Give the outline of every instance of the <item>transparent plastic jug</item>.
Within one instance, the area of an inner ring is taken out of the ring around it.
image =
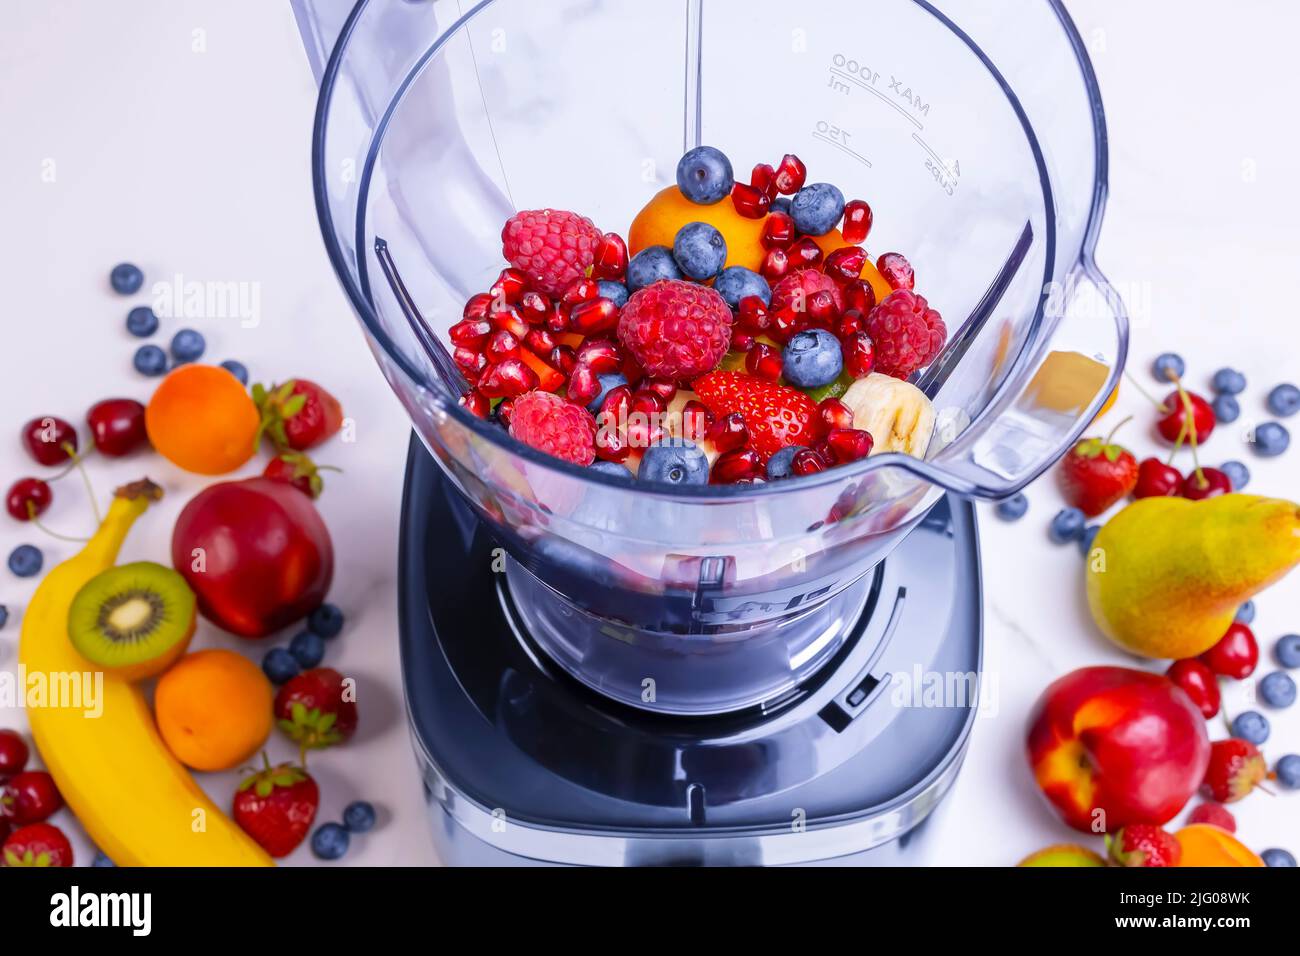
[[[672,714],[714,714],[773,702],[837,652],[864,601],[866,576],[947,491],[984,500],[1010,496],[1043,472],[1074,442],[1116,384],[1128,344],[1124,309],[1091,258],[1105,198],[1106,131],[1095,81],[1078,35],[1061,6],[1048,0],[819,0],[799,4],[769,0],[363,0],[348,12],[337,0],[295,0],[295,11],[322,83],[312,152],[316,200],[327,251],[381,368],[434,458],[510,555],[501,595],[552,660],[586,685],[626,704]],[[559,462],[513,442],[503,429],[458,409],[431,358],[425,331],[410,321],[375,255],[382,238],[431,333],[444,338],[469,296],[488,287],[502,266],[500,228],[517,208],[573,208],[621,235],[649,197],[672,182],[682,151],[701,142],[723,148],[741,171],[794,151],[811,174],[871,203],[875,216],[869,252],[902,251],[916,267],[917,287],[946,318],[951,345],[943,361],[918,377],[940,411],[940,427],[924,460],[887,453],[816,475],[772,484],[672,489],[623,481]]]

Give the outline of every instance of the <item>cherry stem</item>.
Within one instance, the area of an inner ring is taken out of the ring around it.
[[[62,447],[68,457],[69,462],[61,471],[47,479],[47,483],[51,483],[59,480],[65,477],[77,468],[78,452],[70,444],[65,442]],[[81,456],[82,461],[87,457],[92,454],[94,450],[94,445]]]
[[[1122,427],[1134,418],[1130,415],[1122,420],[1115,426],[1107,437],[1104,444],[1109,445],[1111,444],[1115,435]]]
[[[85,543],[91,539],[88,537],[79,537],[63,534],[55,531],[42,523],[36,515],[34,505],[28,500],[27,507],[31,524],[47,535],[58,540],[75,543]]]
[[[1180,442],[1184,432],[1189,438],[1197,484],[1202,489],[1208,486],[1208,481],[1205,477],[1199,461],[1198,452],[1198,445],[1194,415],[1194,410],[1190,396],[1183,387],[1180,381],[1176,381],[1177,390],[1184,409],[1185,418],[1180,435]]]
[[[65,469],[64,474],[74,468],[80,473],[85,490],[90,501],[97,526],[102,523],[102,517],[88,472],[84,467],[83,458],[70,444],[65,444],[65,449],[68,453],[72,463],[69,469]],[[74,540],[89,540],[87,539],[70,539]]]
[[[1138,382],[1126,368],[1124,374],[1136,390],[1159,410],[1168,412],[1163,403],[1156,399],[1141,385]],[[1173,380],[1177,383],[1177,379]]]

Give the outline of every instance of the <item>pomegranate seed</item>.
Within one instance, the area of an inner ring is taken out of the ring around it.
[[[484,349],[484,354],[491,365],[519,356],[520,340],[512,333],[505,330],[499,330],[492,335]]]
[[[485,318],[491,310],[493,298],[489,293],[478,293],[469,299],[463,311],[463,318],[467,320]]]
[[[494,303],[498,304],[503,303],[511,305],[518,304],[528,289],[527,277],[519,270],[512,268],[507,268],[502,271],[497,279],[489,289],[489,293]]]
[[[485,420],[491,411],[489,399],[481,392],[474,388],[462,394],[458,400],[458,404],[477,417]]]
[[[748,443],[749,439],[748,431],[743,418],[739,413],[732,413],[713,422],[707,429],[704,440],[711,443],[717,452],[725,454],[740,449]]]
[[[573,331],[586,334],[610,331],[617,327],[620,311],[612,300],[603,297],[599,297],[591,300],[580,302],[572,307],[569,316],[570,327]]]
[[[600,295],[597,280],[584,276],[574,280],[565,288],[560,300],[565,305],[574,306],[580,303],[592,301]]]
[[[862,378],[870,374],[874,368],[875,356],[874,345],[870,337],[864,332],[859,332],[845,338],[842,342],[842,348],[845,367],[854,378]]]
[[[529,350],[540,356],[548,354],[556,345],[552,334],[542,328],[531,328],[525,337],[524,344]]]
[[[865,250],[857,246],[849,246],[834,250],[824,261],[823,271],[838,283],[844,283],[860,280],[862,270],[867,261],[867,254]]]
[[[774,285],[790,271],[791,262],[787,251],[779,248],[768,251],[760,268],[760,273],[770,284]]]
[[[515,308],[511,306],[507,306],[502,309],[494,311],[491,316],[491,322],[496,328],[507,330],[521,340],[526,336],[529,327]]]
[[[848,428],[848,429],[837,428],[830,431],[826,440],[838,464],[845,464],[869,456],[873,446],[873,439],[869,432],[859,429]]]
[[[796,453],[791,462],[791,470],[793,474],[803,476],[818,473],[825,470],[827,466],[827,462],[820,453],[812,449],[805,448]]]
[[[628,415],[632,397],[632,390],[630,386],[620,385],[610,390],[601,406],[603,414],[611,415],[616,421],[625,421]]]
[[[770,200],[776,196],[775,179],[776,171],[774,167],[769,164],[758,164],[753,169],[751,176],[750,185],[755,189],[767,196]]]
[[[846,309],[843,313],[837,327],[837,336],[842,340],[865,330],[865,318],[861,312],[855,309]]]
[[[710,427],[714,422],[714,416],[704,404],[697,400],[688,401],[682,411],[682,435],[687,439],[698,444],[704,441]]]
[[[480,391],[489,398],[506,397],[512,398],[537,388],[539,384],[538,375],[518,358],[511,358],[489,367],[481,379],[479,385]]]
[[[795,308],[793,304],[788,304],[774,314],[769,332],[774,339],[783,344],[799,331],[806,327],[806,316]]]
[[[453,359],[458,367],[463,371],[469,374],[477,375],[488,365],[487,360],[483,354],[475,349],[459,346],[453,350]]]
[[[792,271],[808,268],[819,268],[823,260],[823,254],[821,249],[811,237],[802,237],[789,248],[788,253]]]
[[[873,224],[873,214],[870,206],[864,201],[855,199],[846,204],[842,229],[842,233],[846,242],[855,245],[859,245],[865,241]]]
[[[646,379],[638,385],[638,391],[647,391],[658,395],[664,401],[665,405],[674,398],[678,390],[676,382],[664,379]]]
[[[914,271],[907,259],[901,253],[883,253],[878,259],[876,265],[882,276],[894,290],[905,289],[910,290],[914,289]]]
[[[544,323],[545,329],[549,332],[558,334],[569,331],[569,313],[568,308],[552,307],[545,318]]]
[[[741,183],[736,183],[732,193],[732,200],[736,210],[742,217],[753,219],[760,219],[767,215],[771,204],[771,198],[765,193],[751,186]]]
[[[649,418],[660,416],[665,411],[667,404],[663,397],[657,393],[649,390],[643,391],[639,390],[633,394],[629,408],[629,415],[641,414]]]
[[[571,374],[577,363],[576,355],[571,347],[563,345],[558,345],[550,350],[548,357],[548,364],[562,372],[566,376]]]
[[[828,442],[824,438],[810,445],[812,450],[818,454],[827,467],[831,466],[835,461],[834,454]]]
[[[755,338],[749,333],[742,331],[734,331],[731,337],[730,346],[731,351],[739,353],[746,353],[755,345]]]
[[[620,281],[625,277],[628,263],[628,252],[624,240],[616,233],[606,233],[603,239],[592,267],[592,278]]]
[[[843,285],[842,291],[846,312],[851,309],[859,312],[866,316],[877,303],[874,289],[866,282],[860,279]]]
[[[518,311],[525,321],[532,326],[539,326],[543,324],[554,308],[550,300],[540,292],[530,290],[522,296],[518,305]]]
[[[782,355],[778,350],[764,343],[756,343],[746,354],[745,366],[748,373],[775,383],[781,376],[783,369]]]
[[[770,214],[764,225],[761,241],[765,249],[786,249],[792,244],[795,238],[795,228],[792,218],[783,212],[779,211]]]
[[[810,325],[828,330],[832,328],[840,313],[835,304],[834,296],[827,290],[821,290],[807,297],[805,304]]]
[[[644,412],[629,414],[627,422],[626,433],[627,444],[631,448],[643,449],[662,440],[664,433],[662,417],[658,415],[652,416]]]
[[[844,430],[853,428],[854,415],[853,410],[845,403],[838,398],[828,397],[818,404],[819,415],[827,431],[838,429]]]
[[[513,399],[507,398],[497,403],[494,410],[494,414],[500,422],[508,427],[510,423],[511,416],[513,411]]]
[[[761,297],[755,295],[746,297],[740,300],[737,311],[737,324],[741,330],[757,334],[764,331],[768,327],[770,320],[768,308]]]
[[[594,445],[596,456],[604,460],[620,463],[627,459],[631,450],[624,434],[618,429],[616,421],[613,417],[602,412],[598,420],[598,427],[596,432]]]
[[[757,453],[753,449],[743,448],[725,452],[714,462],[710,478],[711,482],[717,484],[731,484],[752,479],[762,474],[762,463]]]
[[[591,403],[601,391],[601,385],[596,374],[589,366],[580,364],[573,369],[568,384],[566,394],[568,399],[577,404],[585,406]]]
[[[462,320],[451,327],[449,331],[449,338],[454,345],[477,350],[482,348],[493,328],[492,324],[484,318]]]
[[[577,350],[576,357],[578,363],[590,366],[594,372],[601,374],[617,372],[622,365],[623,357],[617,345],[610,340],[602,339],[590,339],[583,342]]]
[[[777,167],[774,183],[778,192],[785,195],[792,195],[798,192],[806,183],[807,171],[805,164],[796,156],[788,153]]]

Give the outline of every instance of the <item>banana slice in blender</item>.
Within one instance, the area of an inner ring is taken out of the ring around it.
[[[853,383],[841,398],[854,414],[854,428],[869,431],[875,441],[871,455],[887,452],[902,452],[917,457],[924,457],[934,430],[936,417],[933,405],[923,392],[908,382],[878,373],[873,373]]]

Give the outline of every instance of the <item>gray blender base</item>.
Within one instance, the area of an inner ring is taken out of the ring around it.
[[[794,692],[750,710],[698,719],[648,713],[604,698],[555,667],[520,628],[504,573],[493,572],[495,542],[414,436],[408,457],[402,519],[400,590],[402,668],[407,711],[439,856],[446,863],[474,865],[767,865],[901,862],[907,842],[949,789],[961,764],[978,707],[982,652],[981,601],[975,514],[969,502],[944,497],[899,547],[859,583],[864,609],[840,652]]]

